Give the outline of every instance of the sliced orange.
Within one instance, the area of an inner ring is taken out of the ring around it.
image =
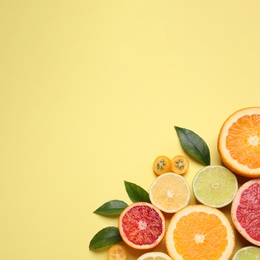
[[[222,161],[225,165],[227,167],[234,172],[240,175],[252,178],[260,177],[260,107],[249,107],[237,111],[227,118],[220,130],[218,141],[218,150]]]
[[[166,235],[166,246],[168,254],[174,259],[197,260],[225,260],[230,259],[234,249],[235,241],[234,233],[231,225],[226,216],[218,209],[203,205],[192,205],[184,208],[174,214],[169,223]]]
[[[153,170],[155,174],[160,175],[167,172],[170,172],[172,167],[172,163],[171,159],[166,156],[162,155],[156,158],[153,163]]]
[[[108,260],[127,260],[127,255],[128,255],[125,247],[121,245],[117,244],[113,245],[113,246],[109,248],[108,253]]]
[[[179,174],[184,174],[188,171],[189,167],[189,162],[188,158],[182,155],[178,155],[174,157],[173,156],[172,163],[172,172]]]
[[[122,238],[125,243],[129,246],[136,249],[149,249],[153,248],[159,244],[163,238],[165,234],[165,220],[164,216],[160,210],[153,205],[149,203],[143,202],[137,202],[130,205],[126,208],[122,212],[119,217],[119,231]]]
[[[240,234],[248,241],[256,246],[260,246],[260,179],[253,179],[244,183],[238,190],[234,199],[232,203],[231,211],[231,215],[234,225]]]
[[[149,192],[150,202],[162,211],[168,213],[174,213],[184,207],[189,203],[190,197],[190,188],[187,182],[182,175],[170,172],[161,175],[156,178],[150,187]]]

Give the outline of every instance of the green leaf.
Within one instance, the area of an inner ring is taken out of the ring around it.
[[[120,242],[122,241],[118,228],[110,226],[111,227],[107,227],[101,230],[97,233],[94,236],[90,242],[89,247],[90,250],[94,250],[109,246]]]
[[[125,187],[126,190],[129,197],[132,202],[149,202],[150,204],[150,200],[148,192],[141,187],[135,184],[130,182],[124,181]]]
[[[129,205],[124,202],[119,200],[112,200],[105,203],[97,209],[94,212],[94,213],[102,215],[107,215],[116,216],[120,214],[120,213]]]
[[[192,131],[187,129],[175,126],[175,129],[177,133],[180,140],[182,146],[187,152],[201,163],[205,165],[210,165],[210,152],[208,147],[205,141],[198,135]]]

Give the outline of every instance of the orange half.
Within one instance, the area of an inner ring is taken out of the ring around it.
[[[245,177],[256,178],[260,177],[260,107],[249,107],[237,111],[227,118],[220,130],[218,141],[218,148],[219,154],[224,165],[234,172]]]
[[[186,207],[175,213],[169,223],[166,235],[166,246],[168,254],[174,259],[193,260],[225,260],[229,259],[233,252],[235,244],[235,239],[232,227],[226,216],[218,209],[203,205],[192,205]]]

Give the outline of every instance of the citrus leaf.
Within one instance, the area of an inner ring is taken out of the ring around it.
[[[90,242],[89,247],[90,250],[94,250],[102,248],[108,246],[118,243],[122,241],[118,228],[110,226],[111,227],[108,227],[104,228],[94,235],[94,236]]]
[[[210,152],[208,147],[205,141],[198,135],[192,131],[191,130],[175,126],[175,129],[177,133],[182,146],[186,152],[187,152],[201,163],[205,165],[210,165]]]
[[[124,182],[127,193],[129,197],[132,202],[148,202],[150,203],[149,195],[148,192],[141,187],[133,183],[125,181],[126,182]]]
[[[94,213],[102,215],[109,215],[114,216],[118,215],[129,205],[124,202],[119,200],[112,200],[110,201],[109,201],[100,206],[99,208],[94,211]]]

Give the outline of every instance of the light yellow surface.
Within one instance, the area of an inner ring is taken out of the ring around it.
[[[185,127],[199,134],[207,143],[211,151],[212,165],[221,163],[216,148],[218,132],[225,118],[240,108],[259,105],[260,67],[260,1],[183,1],[119,0],[115,1],[85,0],[64,1],[54,0],[38,1],[0,0],[0,210],[0,260],[73,260],[106,259],[107,250],[93,252],[88,249],[89,242],[96,232],[109,225],[117,225],[117,219],[96,215],[92,212],[107,200],[120,199],[130,203],[124,188],[124,180],[133,182],[148,190],[155,177],[151,169],[154,158],[162,154],[172,157],[177,154],[184,154],[173,126]],[[186,176],[189,184],[201,165],[190,158],[190,169]],[[129,250],[129,260],[136,259],[142,252]],[[245,243],[239,235],[237,248]],[[157,249],[165,250],[163,244]]]

